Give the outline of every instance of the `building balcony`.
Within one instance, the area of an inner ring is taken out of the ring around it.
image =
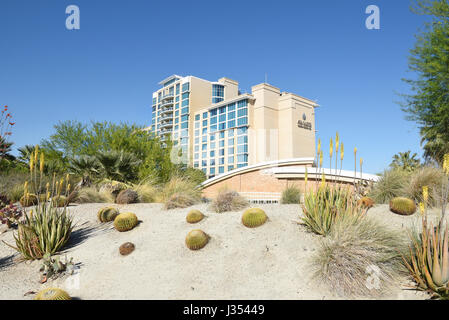
[[[173,121],[170,121],[166,122],[162,122],[160,125],[161,130],[163,128],[169,128],[170,126],[170,129],[173,125]]]
[[[168,100],[161,103],[161,107],[173,105],[174,101],[173,99],[169,100]]]
[[[160,134],[162,135],[171,134],[173,130],[172,129],[171,127],[167,127],[169,128],[162,129],[160,130]]]
[[[173,111],[173,107],[164,107],[166,108],[162,108],[161,111],[161,117],[163,114],[172,113]]]
[[[164,100],[172,98],[173,100],[174,96],[174,93],[170,94],[167,94],[162,97],[162,101],[164,101]]]
[[[159,121],[163,121],[172,120],[173,118],[173,116],[168,114],[165,114],[159,118]]]

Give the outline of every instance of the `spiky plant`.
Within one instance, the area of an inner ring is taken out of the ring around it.
[[[293,185],[293,186],[288,187],[282,192],[281,203],[284,204],[298,204],[300,203],[301,195],[300,189]]]
[[[100,222],[107,222],[114,221],[114,220],[119,214],[119,210],[113,207],[105,207],[101,209],[100,209],[97,214],[97,217]]]
[[[25,220],[19,224],[18,234],[14,236],[16,246],[7,245],[21,253],[24,259],[28,260],[41,259],[44,254],[53,254],[61,250],[69,239],[73,228],[73,220],[66,210],[66,208],[62,209],[54,207],[50,201],[49,203],[40,203],[35,209],[35,213],[31,212],[25,216]]]
[[[51,201],[53,202],[53,206],[58,207],[63,207],[69,204],[67,202],[67,197],[62,195],[61,195],[54,197]]]
[[[42,290],[38,293],[34,299],[37,300],[71,300],[71,298],[69,294],[65,291],[61,289],[57,288],[47,288]]]
[[[138,224],[138,220],[137,216],[133,213],[129,212],[125,213],[122,213],[117,216],[114,220],[114,225],[115,229],[121,232],[123,232],[128,231],[132,229]]]
[[[190,210],[186,217],[186,221],[189,223],[196,223],[201,221],[204,217],[203,213],[198,210],[194,209],[192,210]]]
[[[209,236],[201,230],[196,229],[198,230],[193,230],[188,233],[185,240],[186,245],[189,249],[194,250],[198,250],[202,248],[207,244],[209,240]]]
[[[449,259],[448,236],[448,229],[447,225],[442,231],[437,224],[436,228],[432,223],[428,224],[427,219],[427,214],[422,217],[422,228],[421,232],[411,232],[410,236],[412,244],[409,249],[408,255],[403,255],[403,260],[406,266],[416,283],[419,290],[430,292],[435,297],[443,299],[449,299]]]
[[[412,200],[407,198],[401,197],[397,197],[390,200],[390,210],[394,213],[401,215],[405,215],[407,216],[412,215],[416,212],[417,208],[415,202]]]
[[[348,188],[336,187],[332,187],[327,184],[322,184],[316,191],[312,190],[305,195],[304,203],[302,206],[304,216],[301,218],[302,224],[306,226],[309,230],[317,234],[326,236],[330,231],[333,225],[342,220],[349,221],[351,220],[356,221],[364,217],[367,209],[357,204],[354,197],[354,193]]]
[[[258,208],[252,208],[245,210],[245,211],[242,216],[241,220],[243,225],[250,228],[254,228],[262,225],[266,222],[268,218],[266,214],[262,209]]]

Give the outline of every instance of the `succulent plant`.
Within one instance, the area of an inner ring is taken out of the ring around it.
[[[186,237],[185,242],[187,247],[192,250],[198,250],[202,248],[207,244],[209,240],[209,236],[201,230],[197,229],[189,232]]]
[[[267,216],[263,210],[259,208],[250,208],[245,211],[242,216],[242,222],[246,227],[253,228],[263,225],[266,221],[268,217]]]
[[[129,212],[125,213],[122,213],[117,216],[114,220],[114,226],[117,230],[121,232],[128,231],[132,229],[138,224],[138,220],[137,216],[133,213]]]
[[[119,248],[119,251],[121,255],[127,255],[134,251],[135,250],[135,246],[134,244],[130,242],[125,242],[127,243],[123,243]]]
[[[358,200],[357,204],[366,208],[372,208],[374,205],[374,200],[372,198],[368,197],[362,197],[362,198]]]
[[[116,202],[118,204],[126,204],[137,203],[139,198],[138,193],[135,191],[131,189],[127,189],[122,191],[117,195]]]
[[[34,194],[29,194],[22,196],[20,199],[20,203],[22,206],[23,207],[28,207],[33,206],[38,204],[38,197]]]
[[[391,199],[389,204],[391,212],[401,215],[405,215],[407,216],[412,215],[416,212],[417,208],[415,203],[413,200],[406,198],[401,197],[398,197]]]
[[[100,222],[109,222],[114,220],[119,214],[119,210],[113,207],[105,207],[101,209],[100,209],[97,214],[97,217]]]
[[[50,254],[45,254],[42,260],[42,264],[39,270],[45,276],[45,280],[50,279],[55,279],[64,274],[73,274],[75,268],[75,264],[73,262],[73,258],[71,258],[68,261],[66,256],[64,262],[60,261],[59,257],[52,258]]]
[[[0,210],[0,221],[2,224],[6,224],[8,228],[10,228],[14,226],[16,226],[23,214],[23,210],[13,204],[9,204]]]
[[[198,210],[194,209],[190,211],[189,212],[186,217],[186,221],[189,223],[196,223],[201,221],[204,217],[204,215]]]
[[[71,298],[69,294],[65,291],[61,289],[57,288],[47,288],[42,290],[36,295],[35,300],[71,300]]]

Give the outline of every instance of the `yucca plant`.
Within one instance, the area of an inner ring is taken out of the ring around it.
[[[333,225],[338,221],[345,219],[351,220],[355,222],[362,218],[365,214],[367,210],[359,204],[357,204],[352,191],[348,188],[344,188],[340,186],[334,186],[332,187],[324,183],[317,189],[319,190],[308,192],[305,196],[304,203],[302,206],[304,217],[302,217],[302,224],[306,226],[310,231],[324,236],[328,235]]]

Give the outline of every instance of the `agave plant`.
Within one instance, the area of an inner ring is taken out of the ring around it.
[[[422,219],[422,232],[411,234],[412,245],[411,245],[408,256],[403,256],[404,263],[418,286],[418,289],[432,293],[434,297],[449,299],[449,259],[448,236],[448,226],[441,230],[439,226],[435,227],[432,224],[428,225],[426,214]]]

